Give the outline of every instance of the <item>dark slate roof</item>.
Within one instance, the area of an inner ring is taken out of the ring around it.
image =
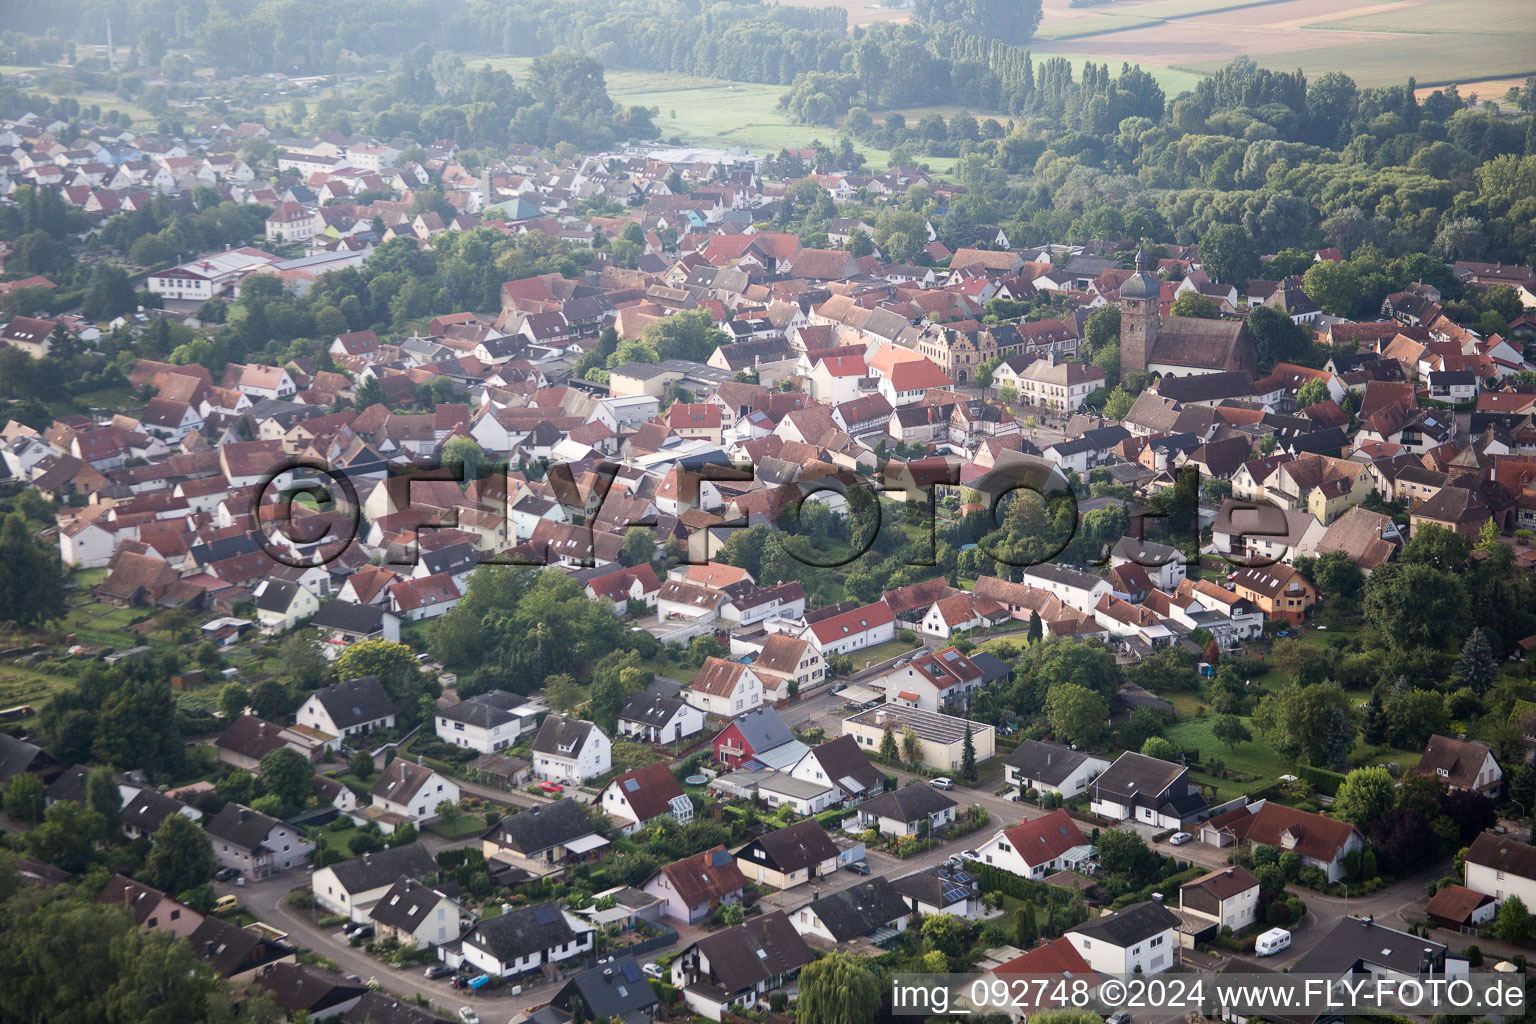
[[[299,590],[297,585],[286,581],[268,578],[260,594],[255,595],[254,602],[259,610],[281,613],[285,613],[292,604]]]
[[[209,915],[188,938],[194,953],[222,977],[231,977],[292,954],[293,950],[283,943],[265,938],[254,932],[239,928],[218,918]]]
[[[919,784],[910,785],[876,797],[860,805],[859,810],[863,813],[909,823],[957,806],[955,801],[932,786]]]
[[[337,600],[330,600],[325,603],[311,620],[311,626],[333,629],[364,635],[370,635],[381,631],[386,612],[382,608]]]
[[[964,901],[977,895],[978,885],[975,879],[961,868],[951,868],[942,863],[892,881],[892,885],[898,893],[912,901],[914,910],[919,902],[930,907],[944,908]]]
[[[1446,951],[1446,947],[1439,943],[1357,918],[1346,918],[1340,921],[1290,968],[1295,973],[1336,974],[1351,970],[1361,962],[1410,975],[1420,974],[1426,950],[1438,961]]]
[[[576,758],[594,727],[592,723],[569,718],[562,715],[551,715],[544,721],[534,739],[533,751],[564,758]]]
[[[364,985],[346,982],[340,974],[312,965],[275,963],[257,979],[257,983],[269,991],[280,1008],[290,1014],[302,1011],[313,1014],[349,1000],[358,998],[368,991]]]
[[[775,710],[768,708],[761,708],[737,719],[734,723],[751,750],[758,754],[775,749],[794,740],[794,736]]]
[[[742,992],[773,979],[793,973],[813,958],[813,953],[781,909],[732,927],[700,938],[696,944],[708,961],[715,981],[728,995]]]
[[[369,991],[365,993],[356,1005],[340,1017],[341,1024],[441,1024],[443,1018],[386,993]]]
[[[433,911],[446,897],[432,888],[410,877],[402,876],[373,907],[369,916],[373,920],[383,925],[412,933],[430,916]]]
[[[1052,785],[1058,785],[1073,773],[1085,761],[1091,756],[1086,752],[1036,740],[1024,739],[1005,760],[1005,764],[1018,770],[1023,777],[1042,781]]]
[[[810,908],[840,943],[850,941],[911,913],[907,903],[886,878],[877,876],[858,883],[849,888],[812,901]]]
[[[165,820],[184,809],[186,805],[179,801],[152,790],[142,789],[122,809],[122,819],[125,827],[132,827],[146,833],[154,833]]]
[[[566,798],[552,803],[535,806],[501,819],[493,834],[498,842],[529,856],[593,833],[595,829],[588,817],[572,799]]]
[[[1178,927],[1178,918],[1160,902],[1148,901],[1131,905],[1121,910],[1092,919],[1075,926],[1069,930],[1125,948],[1146,940],[1167,929]]]
[[[487,729],[515,720],[517,716],[511,714],[511,709],[524,703],[526,698],[498,689],[466,699],[451,707],[437,712],[438,717]]]
[[[680,709],[685,706],[685,702],[675,697],[670,697],[648,691],[639,691],[629,697],[618,717],[620,721],[630,721],[658,727],[671,721]]]
[[[262,813],[235,803],[229,803],[205,826],[210,835],[247,851],[253,850],[263,842],[274,828],[281,824],[278,820]]]
[[[647,1017],[658,1002],[653,986],[641,971],[633,956],[623,956],[592,968],[570,979],[549,1001],[553,1005],[570,1011],[574,999],[579,998],[586,1014],[595,1020],[630,1020],[632,1014]]]
[[[436,860],[419,841],[385,849],[333,864],[330,868],[345,891],[353,895],[391,884],[404,875],[419,879],[438,870]]]
[[[86,802],[86,787],[91,768],[85,765],[76,765],[69,768],[45,788],[45,796],[48,801],[72,801],[83,804]]]
[[[0,783],[7,781],[14,776],[28,769],[41,752],[40,747],[5,733],[0,733]]]
[[[766,834],[753,841],[749,846],[757,845],[765,851],[779,871],[787,873],[814,866],[836,857],[839,851],[822,826],[813,819],[808,819]]]
[[[1124,752],[1113,764],[1093,781],[1095,795],[1101,791],[1115,796],[1120,803],[1129,804],[1134,800],[1145,805],[1167,789],[1185,770],[1182,766],[1135,752]]]
[[[554,900],[538,905],[512,909],[497,917],[482,920],[466,935],[464,941],[479,946],[501,961],[510,961],[568,943],[578,938]]]
[[[314,694],[337,727],[346,728],[382,719],[396,714],[396,707],[376,676],[365,677],[325,687]]]

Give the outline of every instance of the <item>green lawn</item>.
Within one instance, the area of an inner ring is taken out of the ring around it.
[[[1233,751],[1215,739],[1211,731],[1215,716],[1182,720],[1165,730],[1164,735],[1181,749],[1200,750],[1202,764],[1218,757],[1232,771],[1239,772],[1248,777],[1241,781],[1201,775],[1199,781],[1214,784],[1224,797],[1237,795],[1272,783],[1282,774],[1293,773],[1294,765],[1266,744],[1252,720],[1245,720],[1255,737],[1253,741],[1238,744]]]
[[[483,832],[486,828],[484,814],[463,813],[451,824],[441,821],[435,822],[427,827],[427,831],[449,840],[455,840]]]
[[[915,649],[920,645],[917,641],[905,642],[899,639],[895,639],[879,645],[850,652],[849,656],[853,659],[856,668],[862,667],[864,663],[877,664],[882,661],[899,656]]]
[[[39,710],[46,704],[53,690],[66,681],[28,666],[12,664],[0,665],[0,708],[8,708],[28,704]]]

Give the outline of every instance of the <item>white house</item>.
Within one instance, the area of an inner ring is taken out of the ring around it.
[[[895,617],[890,608],[881,601],[810,623],[807,637],[825,657],[880,645],[895,637]]]
[[[513,745],[522,734],[534,729],[538,709],[528,706],[527,698],[497,689],[464,700],[448,708],[439,710],[435,717],[435,733],[441,741],[487,753],[495,753]]]
[[[871,798],[858,806],[858,816],[861,827],[876,827],[883,834],[905,837],[925,835],[952,824],[955,820],[956,801],[934,787],[916,783]]]
[[[1066,938],[1096,973],[1121,975],[1162,973],[1177,964],[1176,930],[1180,919],[1159,902],[1147,901],[1104,914],[1075,926],[1066,933]]]
[[[683,694],[687,700],[705,713],[725,718],[732,718],[749,712],[761,706],[763,701],[763,682],[748,665],[715,657],[708,657],[694,680]]]
[[[61,559],[65,564],[82,568],[98,568],[108,564],[115,549],[114,534],[93,522],[77,520],[59,530],[59,544]]]
[[[1464,859],[1464,875],[1466,888],[1492,896],[1501,903],[1512,896],[1519,896],[1527,907],[1536,906],[1536,847],[1517,841],[1513,837],[1489,830],[1482,833],[1469,848]]]
[[[387,813],[403,816],[419,823],[437,818],[437,806],[446,801],[457,805],[461,793],[456,782],[430,768],[397,758],[383,770],[370,790],[372,805]]]
[[[544,722],[535,737],[532,748],[533,776],[539,780],[570,784],[577,784],[610,770],[612,745],[610,739],[592,723],[568,718],[562,715],[550,715]]]
[[[1084,614],[1091,616],[1101,597],[1111,592],[1112,588],[1109,582],[1103,578],[1052,563],[1044,563],[1024,569],[1023,584],[1051,593],[1065,604]]]
[[[1207,802],[1188,778],[1188,771],[1185,767],[1128,750],[1089,784],[1092,812],[1114,820],[1130,819],[1162,829],[1179,828],[1187,821],[1199,820],[1207,810]]]
[[[317,905],[331,913],[345,916],[354,921],[364,921],[373,904],[402,877],[422,878],[439,870],[436,860],[421,843],[416,842],[368,853],[316,869],[312,874],[311,885]]]
[[[1005,760],[1005,779],[1012,786],[1055,794],[1069,799],[1083,792],[1090,781],[1110,766],[1109,760],[1083,751],[1041,741],[1024,739]]]
[[[300,707],[295,716],[297,723],[339,737],[368,734],[376,729],[393,729],[396,721],[396,709],[388,694],[376,677],[368,676],[346,682],[334,684],[312,694]]]
[[[318,597],[306,588],[283,580],[268,578],[257,584],[253,596],[258,621],[263,631],[274,634],[286,632],[316,613],[319,608]]]
[[[481,920],[463,936],[461,959],[484,973],[495,976],[514,976],[534,971],[543,966],[589,955],[593,951],[595,928],[552,902],[512,909],[498,916]]]
[[[1260,885],[1256,878],[1243,867],[1229,867],[1211,872],[1180,887],[1180,909],[1215,924],[1220,929],[1230,928],[1235,934],[1256,923]]]
[[[981,862],[992,865],[1023,878],[1037,880],[1060,870],[1084,869],[1092,862],[1094,850],[1073,819],[1063,810],[1058,809],[1036,819],[999,831],[989,840],[976,848]]]
[[[648,690],[632,694],[619,714],[618,727],[621,737],[647,743],[670,743],[702,731],[704,727],[704,711],[681,699]]]
[[[670,817],[680,825],[693,821],[694,810],[692,803],[665,760],[630,771],[616,777],[607,784],[599,795],[598,802],[604,812],[614,819],[624,834],[631,835],[658,817]]]
[[[426,948],[439,946],[457,940],[464,924],[472,918],[455,899],[413,878],[401,877],[373,907],[368,919],[375,925],[377,939],[396,939],[405,947]]]
[[[315,846],[304,834],[287,823],[236,803],[228,803],[206,826],[216,860],[222,866],[232,868],[251,881],[263,879],[280,870],[306,866]]]

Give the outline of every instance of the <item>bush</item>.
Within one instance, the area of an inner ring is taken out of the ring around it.
[[[1483,962],[1483,955],[1477,945],[1473,944],[1468,946],[1464,953],[1467,959],[1469,966],[1474,969],[1481,966]]]

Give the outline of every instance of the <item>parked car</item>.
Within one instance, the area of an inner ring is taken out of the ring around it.
[[[930,780],[930,785],[935,788],[946,791],[953,790],[954,784],[952,780],[946,777],[941,777]]]
[[[1106,1019],[1106,1024],[1131,1024],[1131,1016],[1129,1012],[1125,1011],[1120,1011],[1115,1013]]]
[[[457,1012],[457,1018],[464,1024],[480,1024],[480,1018],[474,1009],[468,1006],[463,1006]]]
[[[538,783],[538,788],[546,792],[553,793],[558,793],[563,791],[563,786],[553,782],[546,781]]]
[[[660,979],[664,976],[661,968],[656,962],[648,962],[642,966],[642,973],[651,978]]]
[[[424,976],[429,979],[436,979],[453,975],[455,972],[453,968],[446,964],[439,963],[427,967],[424,972]]]
[[[1190,842],[1194,838],[1190,833],[1179,831],[1169,838],[1170,845],[1181,846]]]
[[[215,881],[223,882],[227,882],[235,878],[239,873],[237,869],[233,867],[225,866],[216,871],[213,877]]]
[[[853,861],[847,865],[847,870],[860,875],[869,875],[871,871],[869,864],[865,861]]]
[[[830,692],[834,694],[842,692],[848,688],[846,683],[839,682],[832,686]]]
[[[965,860],[978,861],[981,859],[978,851],[973,849],[962,851],[961,857]]]
[[[369,924],[358,924],[345,933],[348,939],[364,939],[373,937],[375,933],[374,926]]]

